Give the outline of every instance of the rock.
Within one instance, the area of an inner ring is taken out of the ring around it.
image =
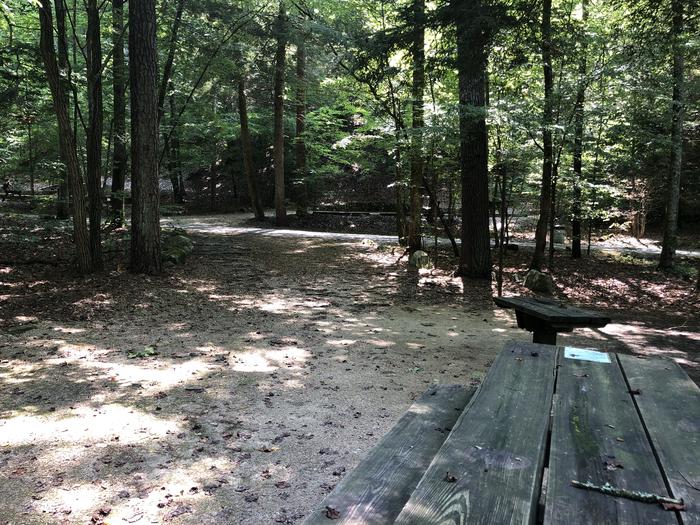
[[[553,280],[551,276],[533,269],[529,271],[525,279],[524,285],[531,290],[537,292],[552,295],[555,289]]]
[[[163,240],[162,255],[164,261],[176,264],[183,264],[185,260],[193,251],[193,242],[186,236],[178,233],[178,234],[164,236]]]
[[[411,255],[409,259],[409,267],[418,269],[431,268],[432,264],[429,255],[425,252],[421,250],[418,250]]]

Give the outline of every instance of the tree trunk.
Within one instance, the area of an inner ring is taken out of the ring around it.
[[[66,113],[70,115],[69,80],[67,76],[68,64],[68,49],[66,27],[66,10],[63,0],[61,0],[55,4],[56,16],[56,21],[58,69],[61,75],[59,88],[63,91],[63,97],[66,102]],[[56,215],[58,219],[67,219],[70,214],[70,194],[69,190],[67,170],[65,169],[61,171],[57,200]],[[62,151],[63,145],[59,139],[59,153],[65,166],[67,163],[67,152]]]
[[[140,0],[129,4],[129,60],[131,115],[131,153],[132,211],[131,271],[135,273],[158,274],[162,269],[160,239],[159,202],[160,198],[158,166],[159,162],[158,137],[157,62],[155,0]]]
[[[51,0],[42,0],[39,8],[40,30],[40,50],[45,67],[57,118],[60,147],[66,167],[67,178],[73,197],[72,203],[74,244],[76,249],[76,261],[79,272],[83,274],[91,272],[93,267],[90,252],[88,232],[85,213],[85,198],[82,177],[77,155],[75,140],[70,122],[67,93],[62,82],[53,41],[53,27],[51,5]]]
[[[165,145],[168,155],[168,170],[173,190],[174,200],[176,204],[180,204],[184,203],[185,197],[185,193],[184,186],[182,182],[182,177],[179,154],[179,138],[177,129],[173,128],[169,144]],[[171,85],[171,94],[169,98],[170,114],[171,121],[174,122],[177,117],[175,96],[172,92],[172,83]]]
[[[160,122],[164,114],[164,107],[167,88],[170,83],[172,72],[178,37],[179,27],[180,27],[185,0],[178,0],[175,15],[172,26],[169,33],[170,39],[168,52],[163,69],[163,75],[161,79],[160,87],[158,93],[158,121]],[[166,148],[169,145],[165,144]]]
[[[543,11],[541,28],[542,36],[542,54],[544,77],[543,145],[543,162],[542,185],[540,199],[539,219],[537,224],[535,236],[535,251],[530,267],[537,270],[541,270],[543,266],[547,239],[547,231],[552,203],[551,189],[553,158],[552,127],[553,117],[553,87],[551,17],[552,5],[551,0],[543,0]]]
[[[412,139],[411,150],[410,207],[408,225],[408,248],[410,254],[422,248],[422,195],[421,191],[424,167],[423,144],[424,109],[425,73],[425,0],[413,0],[413,20],[414,28],[411,49],[413,64],[412,93]]]
[[[97,0],[87,0],[87,15],[88,21],[86,38],[87,80],[89,122],[87,132],[87,184],[89,204],[90,227],[89,231],[90,239],[90,248],[94,269],[101,270],[103,266],[101,242],[101,213],[102,203],[101,192],[102,158],[103,108],[102,83],[102,63],[100,21]]]
[[[297,195],[297,216],[305,216],[308,212],[307,176],[306,153],[306,146],[304,137],[306,114],[306,51],[303,33],[299,38],[296,57],[296,86],[297,90],[296,97],[296,126],[295,149],[295,163],[297,184],[298,188]]]
[[[407,223],[405,209],[405,195],[402,168],[402,151],[400,139],[400,135],[401,131],[399,123],[395,121],[395,138],[396,144],[395,167],[395,181],[394,185],[395,189],[396,205],[397,233],[399,244],[403,246],[407,246]]]
[[[664,223],[664,232],[659,267],[661,269],[669,269],[673,266],[677,243],[679,202],[683,144],[683,128],[685,99],[684,92],[684,57],[683,53],[684,9],[684,0],[672,0],[672,10],[673,14],[671,32],[673,43],[673,101],[672,110],[671,165],[667,186],[667,199]]]
[[[280,0],[276,26],[277,38],[277,45],[275,57],[274,96],[274,129],[273,148],[275,183],[275,198],[276,220],[277,227],[286,225],[285,183],[284,160],[284,93],[286,46],[286,15],[284,1]]]
[[[112,31],[114,46],[112,59],[113,71],[113,89],[114,111],[113,115],[114,137],[112,172],[111,199],[112,217],[113,223],[120,228],[123,224],[124,216],[124,193],[127,165],[126,128],[126,72],[124,50],[124,19],[123,8],[124,0],[112,0]]]
[[[575,108],[575,130],[573,158],[573,170],[572,223],[572,258],[581,258],[581,220],[582,200],[581,184],[583,180],[582,165],[584,126],[585,85],[587,70],[587,41],[588,1],[582,0],[582,30],[579,66],[579,83]]]
[[[459,83],[460,113],[459,117],[460,135],[460,169],[462,189],[462,242],[459,275],[470,278],[491,279],[491,260],[488,207],[489,194],[488,179],[488,138],[485,118],[486,114],[486,68],[487,64],[486,37],[481,31],[476,31],[471,27],[473,15],[482,9],[481,0],[472,0],[467,3],[467,12],[457,15],[457,64]]]
[[[256,219],[260,221],[264,220],[265,216],[263,207],[260,199],[258,187],[254,169],[253,156],[249,125],[247,105],[247,99],[245,89],[245,78],[242,72],[238,86],[238,103],[241,131],[241,143],[243,158],[243,165],[252,207],[254,211]]]
[[[218,160],[214,160],[210,166],[209,173],[209,179],[210,201],[210,211],[214,212],[216,208],[217,187],[218,183]]]
[[[32,196],[35,196],[35,171],[33,149],[33,142],[32,123],[30,119],[27,126],[28,136],[28,157],[30,177],[30,191]]]

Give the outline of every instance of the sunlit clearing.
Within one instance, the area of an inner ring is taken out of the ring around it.
[[[38,321],[38,318],[34,316],[15,316],[14,319],[16,321],[22,323],[34,322]]]
[[[80,442],[84,444],[105,441],[115,434],[122,436],[120,443],[139,443],[150,440],[155,436],[164,436],[169,432],[179,431],[179,425],[175,422],[157,418],[143,412],[120,405],[113,404],[94,409],[86,406],[58,411],[52,414],[53,420],[46,417],[22,415],[5,419],[0,425],[0,446],[36,445],[40,442],[53,443],[75,443]]]
[[[282,349],[262,351],[256,350],[244,353],[238,353],[235,358],[233,363],[232,370],[240,372],[249,372],[266,373],[273,372],[279,368],[297,369],[302,368],[304,363],[309,359],[310,353],[306,350],[293,346],[289,346]]]
[[[136,365],[112,362],[108,363],[98,362],[87,362],[84,366],[103,370],[116,381],[126,384],[138,382],[143,382],[142,388],[148,389],[149,385],[155,389],[161,389],[171,387],[183,382],[195,380],[209,371],[210,365],[199,359],[193,359],[181,364],[165,367],[158,369],[148,368]]]
[[[53,330],[58,332],[72,334],[74,334],[83,333],[87,331],[85,329],[68,327],[56,326],[57,327],[53,327]]]
[[[341,339],[339,340],[328,340],[327,343],[332,346],[347,346],[355,344],[358,341],[354,340],[346,339]]]

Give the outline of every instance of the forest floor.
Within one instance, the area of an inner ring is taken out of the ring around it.
[[[117,252],[103,274],[80,278],[69,272],[69,233],[54,222],[3,216],[0,238],[0,524],[170,523],[185,524],[234,524],[299,523],[382,436],[431,382],[478,384],[506,340],[528,340],[530,335],[516,328],[512,312],[494,308],[490,287],[453,278],[447,254],[440,270],[407,271],[400,247],[329,235],[291,235],[259,228],[245,228],[241,217],[166,220],[188,231],[196,245],[185,265],[173,267],[163,277],[145,278],[127,274]],[[609,314],[615,321],[601,330],[583,330],[561,336],[561,343],[676,359],[700,383],[700,300],[684,277],[659,274],[646,261],[602,254],[575,263],[563,255],[556,260],[558,296]],[[526,293],[520,284],[527,266],[527,252],[521,251],[507,259],[506,293]]]

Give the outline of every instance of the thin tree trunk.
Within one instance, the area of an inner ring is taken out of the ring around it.
[[[100,21],[97,0],[87,0],[87,15],[88,21],[86,39],[88,104],[89,118],[87,133],[87,184],[89,204],[90,227],[89,231],[90,239],[90,247],[94,269],[101,270],[103,266],[101,243],[101,212],[102,202],[101,195],[102,161],[103,108],[102,85],[102,60],[100,26]]]
[[[579,84],[575,108],[575,130],[573,158],[573,170],[572,223],[572,258],[581,258],[581,220],[582,200],[581,184],[583,180],[582,164],[583,148],[584,126],[585,84],[587,70],[587,41],[588,1],[582,0],[582,17],[581,56],[579,62]]]
[[[45,67],[57,118],[60,146],[66,167],[67,177],[73,197],[73,233],[76,252],[76,261],[79,272],[83,274],[91,272],[93,268],[90,252],[88,232],[85,213],[85,197],[82,182],[82,176],[77,156],[75,140],[71,126],[69,114],[67,93],[62,82],[53,41],[53,33],[52,8],[50,0],[42,0],[39,8],[40,30],[40,48]]]
[[[67,76],[68,66],[68,51],[66,25],[65,19],[66,15],[64,0],[60,0],[55,4],[56,16],[57,50],[58,68],[61,75],[60,82],[60,88],[63,92],[63,97],[66,102],[66,111],[70,116],[69,80]],[[67,169],[64,168],[61,172],[57,200],[56,215],[58,219],[67,219],[70,214],[70,195],[68,181]],[[67,152],[63,152],[63,144],[59,140],[59,153],[65,166],[67,163]]]
[[[397,233],[399,244],[403,246],[407,246],[407,223],[405,209],[405,195],[404,186],[401,163],[402,161],[402,152],[400,140],[400,126],[398,122],[395,123],[396,152],[395,165],[395,181],[394,185],[395,189],[396,205]]]
[[[112,0],[112,31],[114,46],[112,59],[113,73],[113,99],[114,111],[113,115],[114,139],[112,170],[111,203],[113,223],[120,228],[123,224],[124,216],[124,194],[127,165],[126,126],[126,73],[124,49],[124,17],[123,8],[124,0]]]
[[[185,0],[178,0],[173,24],[170,30],[170,39],[168,52],[163,69],[163,75],[161,79],[160,87],[158,93],[158,121],[160,122],[164,114],[164,107],[167,88],[170,83],[175,55],[178,38],[178,34],[183,12]],[[168,141],[166,140],[166,146]]]
[[[28,134],[28,156],[30,179],[30,191],[32,196],[35,196],[35,171],[33,151],[33,141],[32,124],[31,120],[28,120],[27,128]]]
[[[425,0],[413,0],[413,20],[414,28],[411,49],[413,64],[412,95],[412,116],[411,173],[409,194],[410,198],[410,207],[408,225],[408,249],[410,254],[422,248],[422,194],[421,190],[424,167],[423,144],[424,110],[425,68]]]
[[[275,195],[276,225],[281,226],[286,225],[285,183],[284,154],[284,93],[286,46],[286,15],[284,1],[280,0],[276,26],[277,38],[277,45],[275,57],[274,96],[274,127],[273,150],[275,181]]]
[[[210,166],[209,173],[210,207],[210,211],[214,212],[216,208],[217,187],[218,183],[218,160],[214,160]]]
[[[671,33],[673,41],[673,90],[671,152],[671,166],[667,186],[667,198],[662,247],[659,265],[659,269],[670,269],[673,265],[677,245],[679,201],[683,146],[683,128],[685,99],[684,88],[684,68],[683,41],[682,37],[684,29],[684,0],[672,0],[672,28]]]
[[[182,184],[182,177],[179,156],[179,138],[177,130],[173,130],[170,140],[165,146],[168,152],[168,170],[173,190],[174,200],[176,204],[182,204],[185,199],[185,195],[184,188]],[[170,89],[171,93],[169,97],[170,115],[171,121],[177,118],[175,96],[172,92],[172,83]]]
[[[254,170],[253,155],[249,125],[247,105],[247,99],[245,89],[245,78],[242,72],[238,85],[238,104],[241,132],[241,143],[243,158],[243,165],[252,207],[254,211],[256,219],[260,221],[264,220],[265,216],[263,207],[260,199],[257,181]]]
[[[297,195],[297,216],[305,216],[308,212],[307,174],[306,155],[306,146],[304,137],[306,116],[306,49],[304,41],[304,35],[302,34],[299,39],[296,56],[296,126],[295,149],[295,160],[296,176],[298,188]]]
[[[550,271],[553,270],[554,257],[555,251],[555,233],[557,210],[556,204],[557,194],[558,172],[558,163],[554,163],[552,171],[551,194],[551,207],[549,215],[549,238],[550,240],[548,248],[548,267]]]
[[[552,5],[551,0],[543,0],[543,11],[541,28],[542,34],[542,56],[544,76],[543,145],[543,167],[539,217],[535,235],[535,251],[530,267],[537,270],[541,270],[544,262],[545,250],[547,239],[547,230],[549,222],[552,202],[551,188],[552,180],[553,154],[552,132],[553,112],[553,87],[551,17]]]
[[[135,273],[158,274],[162,269],[160,238],[159,203],[160,199],[158,166],[159,162],[158,135],[157,62],[155,0],[140,0],[129,4],[129,59],[131,114],[131,153],[132,211],[131,271]]]
[[[488,179],[488,138],[485,118],[486,114],[486,70],[487,60],[485,35],[473,30],[470,26],[473,15],[482,11],[481,0],[471,0],[465,13],[460,13],[457,17],[457,63],[459,82],[460,114],[460,159],[462,191],[462,242],[459,275],[470,278],[491,279],[491,258],[488,207],[489,194]]]

